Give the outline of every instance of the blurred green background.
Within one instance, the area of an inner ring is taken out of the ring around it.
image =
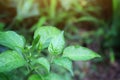
[[[119,70],[120,62],[120,9],[120,0],[0,0],[0,31],[13,30],[23,35],[27,38],[27,42],[31,42],[33,37],[33,32],[38,28],[46,25],[55,26],[60,29],[65,31],[65,37],[67,37],[66,42],[67,40],[67,45],[74,44],[78,44],[89,48],[99,53],[102,55],[102,59],[97,59],[87,62],[74,62],[74,70],[75,76],[71,78],[70,78],[69,74],[65,73],[66,80],[119,80],[120,78],[120,68]],[[0,73],[0,77],[5,77],[5,80],[26,80],[25,74],[26,76],[27,72],[24,72],[24,69],[18,69],[16,72],[16,70],[11,72],[11,73],[4,74]],[[0,47],[0,52],[4,51],[6,49],[1,46]],[[8,79],[7,76],[11,76],[11,79]],[[13,75],[10,74],[12,73]]]

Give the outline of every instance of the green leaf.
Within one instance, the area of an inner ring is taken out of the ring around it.
[[[0,72],[5,72],[3,71],[7,72],[5,71],[10,71],[19,67],[23,66],[25,63],[25,62],[24,58],[15,51],[6,51],[0,54]]]
[[[43,78],[45,78],[45,80],[64,80],[62,76],[58,75],[55,73],[51,73],[47,76]]]
[[[73,74],[72,65],[72,61],[67,58],[58,58],[54,60],[54,62],[55,64],[60,66],[66,69],[71,72],[72,76]]]
[[[40,36],[40,40],[39,40],[38,44],[42,44],[39,46],[41,49],[41,45],[42,45],[42,49],[47,48],[52,38],[58,35],[59,35],[60,31],[60,30],[55,27],[49,26],[44,26],[39,28],[35,31],[34,35],[34,39],[39,35]]]
[[[49,45],[48,50],[51,54],[56,55],[61,54],[65,45],[64,34],[63,30],[60,34],[52,39]]]
[[[66,57],[70,59],[76,61],[80,61],[78,60],[84,61],[92,59],[96,57],[100,57],[100,55],[99,55],[93,51],[87,48],[80,46],[70,46],[66,48],[65,48],[63,53],[63,57]]]
[[[33,41],[32,43],[32,47],[34,50],[39,47],[37,46],[39,45],[36,45],[38,42],[40,38],[39,34]]]
[[[0,73],[0,80],[8,80],[8,76],[3,73]]]
[[[35,74],[31,75],[28,79],[29,80],[42,80],[39,75]]]
[[[31,27],[30,31],[33,31],[38,28],[42,26],[46,21],[46,16],[45,18],[44,16],[40,18],[36,24]]]
[[[16,33],[12,31],[7,31],[5,32],[0,32],[0,45],[2,45],[8,47],[8,48],[16,50],[16,48],[20,48],[23,49],[25,44],[25,38],[24,40],[23,36],[21,36]]]
[[[98,19],[92,16],[82,16],[84,17],[80,17],[77,21],[78,22],[83,22],[84,21],[96,23],[96,24],[100,22]]]
[[[50,65],[47,59],[43,57],[41,58],[40,58],[36,60],[35,61],[36,64],[39,64],[47,70],[48,73],[50,70]],[[39,67],[40,66],[36,67],[39,68]]]

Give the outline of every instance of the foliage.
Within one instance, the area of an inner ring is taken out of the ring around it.
[[[15,51],[6,51],[2,53],[1,52],[0,59],[0,72],[3,72],[10,71],[19,67],[23,66],[25,63],[25,62],[22,56],[21,56]]]
[[[120,46],[120,42],[119,44],[120,38],[119,39],[120,31],[120,22],[119,24],[120,18],[120,10],[119,12],[120,4],[119,6],[120,2],[119,0],[113,0],[113,10],[112,23],[110,26],[110,29],[108,26],[108,30],[109,30],[105,37],[105,43],[104,41],[105,47],[109,48],[109,51],[110,55],[109,53],[110,57],[110,62],[113,63],[115,62],[115,57],[116,55],[120,57],[120,55],[117,55],[116,51],[115,53],[115,48],[119,48]]]
[[[111,63],[114,63],[115,59],[115,55],[118,53],[114,52],[116,51],[114,50],[120,47],[119,39],[120,40],[119,36],[120,34],[120,22],[119,24],[120,18],[120,10],[119,12],[120,4],[119,6],[120,2],[119,0],[112,0],[112,9],[113,13],[109,21],[107,23],[106,21],[102,19],[94,18],[93,17],[89,19],[90,18],[86,16],[86,17],[80,19],[80,20],[82,19],[84,21],[91,21],[99,26],[96,31],[95,29],[91,34],[88,32],[86,33],[87,37],[87,40],[90,40],[91,35],[93,35],[95,39],[101,38],[103,40],[99,42],[101,42],[100,45],[103,49],[102,48],[102,53],[105,53],[105,50],[107,50],[109,54],[106,55],[106,59],[107,57],[109,58]],[[83,34],[84,38],[85,38],[85,37]],[[95,41],[90,41],[93,42]]]
[[[33,0],[27,0],[23,1],[25,0],[19,0],[21,1],[17,1],[17,5],[18,3],[17,8],[17,14],[16,19],[18,20],[22,20],[26,18],[39,15],[38,4],[33,2],[35,1]],[[28,15],[28,13],[29,13],[29,14]]]
[[[8,31],[0,32],[0,45],[2,45],[9,48],[10,50],[5,51],[0,54],[0,72],[2,72],[2,74],[7,73],[23,66],[28,68],[28,72],[27,70],[24,71],[27,71],[26,75],[28,80],[64,80],[62,79],[67,80],[67,78],[63,77],[62,78],[60,74],[55,74],[54,70],[50,69],[54,66],[52,65],[57,65],[62,67],[69,71],[73,76],[72,65],[72,61],[85,61],[90,60],[97,57],[101,57],[99,55],[92,51],[88,49],[81,46],[69,46],[65,48],[64,31],[60,31],[60,30],[54,27],[50,26],[44,26],[37,29],[34,34],[34,38],[32,43],[31,45],[27,45],[24,38],[20,35],[13,31]],[[6,76],[11,80],[16,80],[15,78],[11,79],[10,78],[9,76],[5,75]],[[3,80],[5,80],[4,77],[0,77]],[[19,79],[20,78],[16,79],[19,80]]]
[[[0,23],[0,31],[2,31],[5,26],[5,24],[1,22]]]
[[[19,21],[23,21],[25,19],[37,16],[39,17],[39,20],[36,26],[36,23],[31,29],[31,31],[34,31],[37,27],[45,25],[48,25],[57,26],[61,28],[67,27],[69,27],[64,29],[69,29],[70,25],[73,25],[75,23],[79,23],[82,15],[82,18],[87,16],[88,17],[94,18],[95,17],[90,14],[89,13],[89,12],[93,12],[94,13],[99,12],[99,9],[96,5],[95,7],[93,6],[92,5],[88,0],[80,1],[82,0],[65,0],[67,1],[61,0],[43,0],[45,1],[37,0],[24,0],[26,1],[22,0],[18,1],[14,0],[6,0],[10,3],[7,3],[8,5],[5,6],[8,6],[9,5],[9,8],[11,6],[15,8],[17,13],[16,14],[14,21],[13,19],[13,24],[19,23],[17,22]],[[7,2],[5,1],[2,2],[5,4],[6,4],[5,2]],[[90,5],[87,5],[88,4]]]
[[[65,2],[64,0],[58,0],[57,2],[56,0],[50,0],[50,2],[48,0],[46,0],[43,2],[43,5],[45,5],[45,6],[40,5],[40,18],[37,24],[41,23],[39,22],[41,20],[42,23],[42,20],[43,20],[43,24],[42,25],[46,25],[47,24],[47,25],[53,25],[53,26],[56,26],[57,25],[58,27],[60,27],[60,28],[65,28],[65,29],[69,30],[69,28],[71,27],[71,25],[74,25],[74,23],[78,23],[82,21],[85,21],[81,19],[81,16],[83,18],[86,17],[86,16],[89,17],[89,21],[92,19],[93,20],[95,21],[95,17],[90,14],[89,12],[93,12],[94,13],[94,12],[99,12],[99,8],[96,6],[96,7],[92,6],[88,3],[89,5],[84,5],[84,6],[82,4],[81,2],[86,2],[86,4],[87,4],[87,2],[90,2],[86,0],[85,1],[82,1],[80,2],[80,0],[75,0],[73,1],[73,0],[66,0]],[[34,29],[31,30],[34,31],[38,27],[41,26],[41,24],[39,26],[37,26],[36,27],[34,26]],[[46,20],[43,20],[43,17],[45,17]],[[84,6],[87,6],[87,7],[84,7]],[[63,21],[63,20],[65,20]],[[78,16],[79,15],[79,16]],[[57,17],[56,16],[57,16]]]
[[[16,47],[23,49],[25,44],[25,41],[23,37],[19,35],[12,31],[8,31],[6,32],[0,32],[0,44],[7,47],[11,49],[14,49],[15,51]],[[14,39],[13,37],[14,34]],[[11,43],[11,41],[12,41],[12,42]]]
[[[91,58],[93,58],[97,56],[97,57],[101,57],[98,55],[96,53],[86,48],[80,46],[69,46],[69,47],[65,48],[64,52],[63,52],[63,57],[67,57],[70,58],[71,60],[76,60],[77,61],[77,60],[81,60],[84,61],[85,60],[86,61],[86,60],[90,60]],[[75,55],[73,53],[75,53]],[[86,55],[88,55],[86,56]],[[87,57],[87,56],[89,56]]]

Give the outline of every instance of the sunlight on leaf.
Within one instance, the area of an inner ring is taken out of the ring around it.
[[[5,72],[10,71],[14,69],[18,68],[24,65],[25,63],[25,61],[21,55],[20,55],[15,51],[6,51],[0,54],[0,72]]]
[[[63,30],[60,34],[52,39],[49,45],[48,50],[51,54],[56,55],[61,54],[65,45],[64,34]]]
[[[61,4],[64,9],[69,10],[71,6],[71,4],[75,2],[77,0],[60,0]]]
[[[17,50],[16,49],[16,48],[20,48],[23,49],[25,45],[25,40],[23,36],[19,35],[16,33],[12,31],[7,31],[5,32],[0,32],[0,44],[11,49]]]
[[[40,13],[39,14],[38,4],[33,1],[35,0],[20,0],[18,1],[17,10],[17,18],[18,20],[22,20],[22,19],[30,17],[39,15]]]
[[[61,76],[56,74],[57,73],[50,73],[49,75],[45,77],[45,80],[64,80]]]
[[[60,66],[68,70],[69,71],[71,71],[69,72],[73,75],[72,65],[72,61],[67,58],[58,58],[54,60],[54,62],[55,64]]]
[[[38,43],[39,44],[43,45],[42,46],[42,49],[47,48],[49,46],[49,42],[50,43],[52,38],[58,35],[59,35],[59,34],[61,31],[55,27],[49,26],[44,26],[39,28],[35,31],[34,36],[34,40],[39,34],[40,38],[40,39]],[[41,46],[39,46],[40,47],[41,49]]]
[[[43,57],[38,59],[37,58],[34,62],[35,64],[39,64],[44,67],[47,71],[48,73],[50,70],[50,65],[47,59]]]
[[[42,80],[39,75],[35,74],[31,75],[28,79],[29,80]]]
[[[70,46],[66,48],[65,48],[63,53],[63,57],[66,57],[72,60],[77,61],[85,61],[90,60],[97,57],[100,57],[100,55],[99,55],[95,52],[87,48],[80,46],[75,47],[77,46]]]

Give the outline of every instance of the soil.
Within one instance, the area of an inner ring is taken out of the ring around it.
[[[97,69],[96,71],[90,71],[88,74],[83,80],[120,80],[120,60],[118,60],[112,64],[108,64],[108,61],[107,63],[105,62],[104,62],[100,64],[98,64],[96,65]],[[106,64],[105,65],[105,63],[106,63]]]

